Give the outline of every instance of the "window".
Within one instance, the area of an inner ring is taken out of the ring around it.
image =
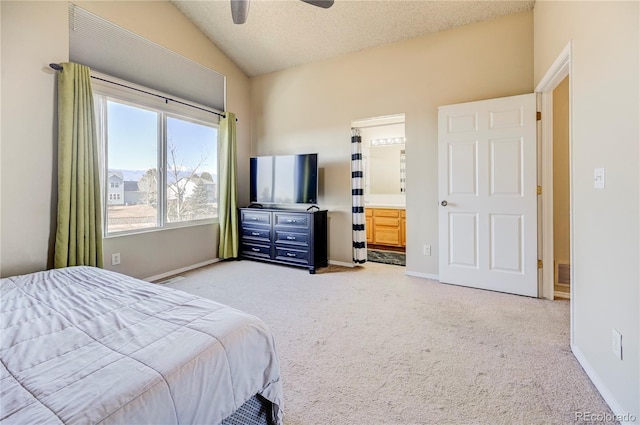
[[[217,216],[217,116],[197,109],[160,100],[120,88],[114,90],[105,83],[99,83],[93,86],[98,120],[98,131],[104,148],[105,204],[105,231],[106,235],[212,222]]]

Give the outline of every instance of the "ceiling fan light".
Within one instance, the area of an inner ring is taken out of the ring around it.
[[[230,5],[231,3],[231,11],[232,17],[234,24],[241,24],[245,23],[248,15],[249,6],[250,0],[231,0]]]

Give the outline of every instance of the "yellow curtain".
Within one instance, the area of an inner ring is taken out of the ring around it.
[[[63,63],[63,70],[58,73],[58,205],[54,263],[55,268],[80,265],[103,267],[102,232],[98,153],[93,96],[90,80],[90,69],[82,65],[71,63]]]
[[[235,114],[227,112],[225,117],[220,120],[218,134],[219,187],[219,207],[218,211],[220,232],[219,237],[218,257],[222,259],[234,258],[238,257],[238,227],[237,204],[237,173],[236,132],[236,119]]]

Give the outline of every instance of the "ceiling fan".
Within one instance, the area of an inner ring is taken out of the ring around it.
[[[236,24],[242,24],[246,21],[248,14],[250,0],[231,0],[231,9],[233,21]],[[300,0],[309,4],[326,9],[331,7],[335,0]]]

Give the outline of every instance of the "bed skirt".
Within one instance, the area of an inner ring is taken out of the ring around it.
[[[223,421],[220,425],[274,425],[272,410],[272,403],[260,395],[255,395],[246,402],[234,413]]]

